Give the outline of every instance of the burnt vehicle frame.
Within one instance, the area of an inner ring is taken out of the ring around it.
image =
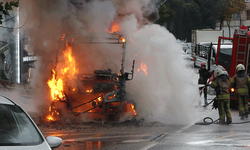
[[[134,75],[134,67],[135,61],[134,59],[131,72],[125,72],[124,66],[125,62],[126,48],[126,40],[122,35],[114,33],[110,33],[111,37],[104,37],[100,38],[94,37],[89,37],[79,41],[80,42],[74,41],[74,43],[93,44],[115,44],[122,45],[122,56],[120,74],[112,73],[112,69],[104,70],[95,70],[93,74],[77,74],[77,81],[81,83],[85,87],[92,87],[92,91],[88,92],[86,90],[79,87],[76,88],[78,94],[88,95],[92,94],[97,96],[88,100],[80,104],[76,105],[75,106],[71,96],[72,87],[66,85],[66,89],[69,89],[64,91],[65,99],[63,100],[59,100],[59,102],[65,102],[68,108],[75,116],[79,116],[80,114],[87,113],[93,113],[107,115],[112,115],[121,114],[123,111],[123,106],[126,101],[126,81],[132,80]],[[85,111],[78,112],[74,110],[89,104],[93,106]],[[56,102],[52,102],[51,107],[52,109],[56,109],[55,104]],[[91,110],[98,109],[96,108],[102,109],[102,111],[96,112]],[[71,40],[66,40],[70,43]]]

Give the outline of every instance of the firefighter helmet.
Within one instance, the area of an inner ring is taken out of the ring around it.
[[[243,70],[245,70],[245,68],[243,64],[238,64],[236,67],[237,72]]]
[[[215,77],[217,77],[223,74],[224,74],[222,70],[223,69],[217,68],[216,68],[214,72]]]
[[[201,66],[205,66],[207,65],[203,62],[202,61]]]

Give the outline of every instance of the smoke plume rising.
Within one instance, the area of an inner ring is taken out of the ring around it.
[[[152,23],[159,18],[155,4],[148,0],[94,0],[96,1],[86,0],[45,0],[41,1],[27,0],[23,0],[19,3],[22,8],[21,17],[23,21],[28,18],[28,21],[22,31],[30,38],[29,50],[33,52],[40,58],[36,63],[36,74],[34,75],[32,84],[38,93],[36,101],[43,101],[48,103],[48,97],[44,97],[45,93],[49,91],[46,82],[51,76],[51,72],[52,64],[56,62],[57,52],[60,59],[62,50],[59,43],[60,43],[63,33],[73,33],[78,37],[87,37],[90,33],[100,36],[100,32],[103,32],[110,28],[112,22],[117,22],[121,28],[121,32],[126,35],[127,47],[125,68],[127,72],[131,72],[132,60],[136,59],[135,70],[135,78],[131,81],[127,82],[127,87],[128,99],[136,104],[139,119],[147,117],[150,120],[158,121],[171,124],[184,123],[188,121],[190,116],[192,107],[191,103],[194,97],[197,95],[196,88],[191,82],[193,72],[185,67],[186,63],[182,56],[181,46],[177,44],[175,37],[163,27]],[[103,64],[110,61],[120,67],[121,51],[115,51],[113,46],[109,45],[103,46],[80,45],[73,48],[73,54],[76,58],[80,73],[93,73],[93,70],[103,69]]]

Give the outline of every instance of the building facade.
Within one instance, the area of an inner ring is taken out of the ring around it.
[[[222,30],[224,30],[224,36],[227,37],[232,37],[234,33],[235,29],[239,28],[241,24],[242,25],[248,26],[249,29],[250,27],[250,0],[245,0],[246,6],[247,4],[246,10],[238,14],[234,14],[232,17],[232,21],[230,23],[230,31],[229,33],[229,28],[227,23],[228,22],[224,21],[222,26]],[[220,29],[220,23],[217,23],[216,25],[216,29]]]

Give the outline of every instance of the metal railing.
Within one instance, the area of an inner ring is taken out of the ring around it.
[[[248,30],[240,29],[235,29],[234,34],[243,35],[248,35]]]

